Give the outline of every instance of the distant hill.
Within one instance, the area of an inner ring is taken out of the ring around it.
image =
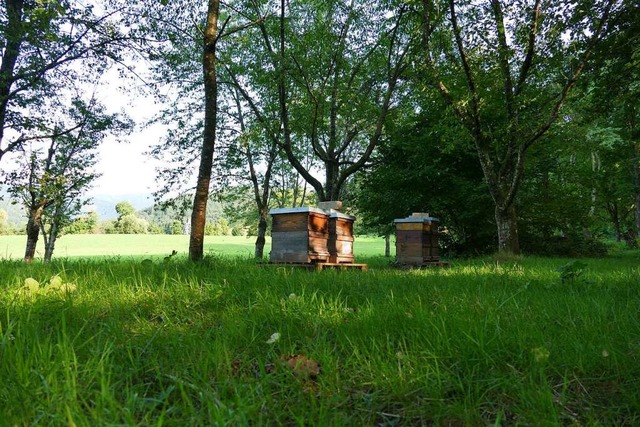
[[[153,197],[149,194],[133,194],[105,195],[97,194],[92,197],[92,204],[86,209],[94,210],[98,213],[100,221],[117,218],[117,214],[114,207],[117,203],[125,201],[131,203],[136,210],[139,211],[149,208],[153,206]],[[0,194],[0,209],[4,209],[7,213],[7,221],[11,224],[15,226],[26,224],[27,220],[24,208],[18,204],[12,204],[10,198],[6,193]]]
[[[153,198],[150,194],[131,194],[109,195],[105,195],[97,194],[92,197],[93,202],[90,208],[98,213],[100,220],[114,219],[118,217],[115,208],[116,204],[123,202],[129,202],[138,211],[152,207],[154,203]]]

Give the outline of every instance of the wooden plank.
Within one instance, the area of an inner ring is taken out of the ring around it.
[[[329,233],[329,219],[328,215],[324,214],[319,214],[313,212],[309,214],[308,221],[308,230],[311,231],[323,233]]]
[[[353,255],[353,241],[343,240],[337,240],[333,241],[329,240],[329,246],[330,252],[340,255]]]
[[[329,233],[333,235],[340,236],[344,236],[353,237],[353,221],[347,219],[336,217],[330,217],[329,222]]]
[[[354,255],[342,255],[330,254],[329,258],[329,262],[332,263],[353,263],[354,259]]]
[[[270,262],[275,263],[307,263],[311,262],[311,260],[307,253],[301,252],[277,252],[271,251],[270,256]]]
[[[288,262],[284,261],[280,262],[258,263],[259,266],[264,267],[280,267],[303,268],[310,270],[319,271],[326,269],[336,269],[341,270],[354,269],[362,271],[366,271],[368,268],[368,264],[341,263],[325,262]]]
[[[272,232],[272,251],[279,252],[306,252],[308,248],[308,233],[305,231],[290,231],[286,232]]]
[[[325,255],[329,255],[327,240],[326,238],[309,237],[308,244],[308,249],[309,253],[312,253]]]
[[[415,222],[417,223],[396,223],[396,230],[405,231],[431,231],[431,224],[429,223]]]
[[[406,230],[402,231],[398,230],[396,233],[396,241],[404,242],[409,243],[423,243],[427,245],[427,246],[431,246],[434,241],[437,245],[438,235],[430,232],[418,231],[417,230],[411,231]]]
[[[297,231],[303,231],[307,230],[308,218],[308,213],[290,213],[288,214],[280,214],[272,216],[272,232],[276,232]]]
[[[316,266],[316,270],[322,270],[326,268],[333,268],[342,270],[351,269],[357,269],[361,271],[365,271],[369,268],[367,264],[342,263],[325,262],[315,263]]]

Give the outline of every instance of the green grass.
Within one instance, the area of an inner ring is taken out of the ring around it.
[[[583,274],[562,283],[557,268],[571,260],[530,258],[501,261],[489,258],[456,262],[450,269],[394,270],[383,257],[364,258],[371,270],[310,272],[286,268],[261,268],[245,257],[211,257],[198,265],[177,259],[149,264],[132,258],[61,260],[49,264],[2,261],[0,270],[0,424],[9,425],[315,425],[638,425],[640,421],[640,321],[639,254],[635,252],[597,260],[584,260]],[[296,374],[283,364],[289,354],[302,354],[321,365],[316,379]],[[64,284],[75,284],[75,291],[20,291],[28,277],[44,285],[57,274]],[[282,338],[274,344],[266,342],[277,331]]]
[[[174,250],[182,254],[188,253],[189,237],[182,235],[112,235],[101,234],[97,235],[66,235],[58,239],[53,257],[62,258],[132,256],[136,257],[147,256],[166,256]],[[253,257],[255,237],[233,236],[205,236],[205,253],[217,255]],[[0,259],[22,259],[25,250],[26,236],[0,236]],[[353,248],[359,256],[383,255],[384,251],[384,241],[380,238],[357,237]],[[44,250],[43,242],[39,242],[39,249],[36,253],[36,257],[41,257]],[[268,237],[264,256],[268,256],[270,248],[270,240]]]

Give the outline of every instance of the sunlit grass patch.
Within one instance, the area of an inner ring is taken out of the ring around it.
[[[141,425],[156,424],[317,424],[321,425],[430,424],[635,424],[640,412],[638,394],[640,334],[637,318],[640,307],[637,259],[623,257],[585,261],[582,275],[563,282],[559,268],[573,260],[524,257],[516,262],[491,259],[455,261],[450,268],[403,270],[390,268],[386,259],[369,258],[370,271],[309,271],[290,268],[259,268],[252,259],[214,256],[197,265],[180,258],[171,260],[113,259],[108,261],[64,260],[47,265],[0,262],[0,418],[11,424]],[[41,285],[74,283],[75,292],[38,294],[34,299],[17,297],[30,277]]]

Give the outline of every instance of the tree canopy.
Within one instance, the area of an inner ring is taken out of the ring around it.
[[[166,161],[167,168],[159,174],[163,196],[191,196],[191,259],[202,259],[208,200],[212,193],[232,195],[237,212],[253,212],[259,233],[255,254],[261,257],[270,206],[346,199],[368,227],[387,234],[391,221],[418,209],[442,217],[447,243],[456,252],[479,252],[494,248],[515,253],[538,248],[555,239],[590,239],[606,233],[618,239],[637,236],[640,229],[640,153],[637,106],[639,39],[637,0],[536,0],[500,1],[411,0],[337,1],[187,0],[108,2],[5,0],[1,11],[2,61],[0,68],[0,155],[23,150],[36,141],[58,141],[74,132],[73,123],[55,121],[74,103],[86,98],[86,84],[93,83],[114,63],[138,70],[129,57],[133,50],[149,72],[133,73],[160,104],[155,120],[169,126],[165,137],[152,148],[151,154]],[[100,132],[118,129],[114,122]]]

